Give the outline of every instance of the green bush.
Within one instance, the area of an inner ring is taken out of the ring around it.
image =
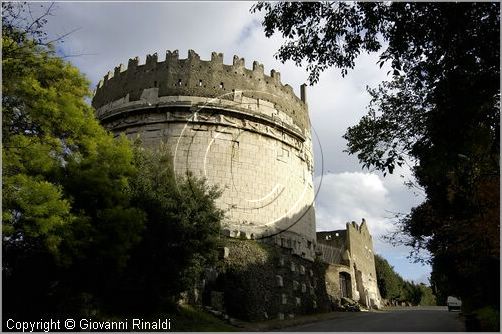
[[[479,321],[480,326],[480,330],[485,331],[500,331],[500,311],[495,309],[491,307],[485,307],[480,309],[479,309],[474,312],[476,316]]]

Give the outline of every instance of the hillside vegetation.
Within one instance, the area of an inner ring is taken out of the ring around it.
[[[436,305],[436,300],[430,287],[422,283],[417,284],[403,279],[388,262],[388,261],[381,256],[376,254],[375,257],[375,263],[378,287],[382,298],[386,299],[391,304],[394,302],[400,303],[405,302],[414,305]]]

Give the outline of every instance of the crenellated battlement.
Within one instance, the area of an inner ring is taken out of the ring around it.
[[[356,234],[371,240],[371,235],[365,220],[363,217],[362,220],[361,224],[357,224],[355,221],[349,222],[351,223],[347,222],[346,225],[347,231],[351,231],[355,233]]]
[[[206,179],[208,184],[217,185],[224,191],[216,203],[227,214],[221,223],[223,232],[230,237],[270,240],[290,249],[291,253],[313,262],[315,255],[315,218],[312,204],[314,199],[313,170],[313,153],[305,86],[300,87],[301,99],[295,95],[291,86],[282,83],[280,73],[275,70],[265,73],[263,64],[256,61],[247,64],[244,58],[233,56],[230,64],[225,64],[223,53],[212,52],[209,60],[203,60],[194,50],[188,50],[187,58],[181,58],[178,50],[166,52],[165,56],[154,53],[142,58],[136,57],[128,60],[127,66],[120,64],[107,73],[97,86],[92,103],[100,123],[116,135],[123,134],[132,139],[140,137],[143,146],[155,148],[162,142],[173,152],[172,163],[174,175],[184,175],[188,172]]]
[[[199,55],[192,50],[188,50],[188,58],[180,59],[178,50],[171,51],[167,50],[164,61],[159,62],[157,54],[147,55],[144,64],[140,64],[139,56],[128,60],[127,68],[121,64],[107,73],[97,86],[92,103],[93,107],[97,109],[127,96],[130,101],[137,101],[141,99],[142,94],[145,89],[158,88],[158,97],[169,96],[197,96],[233,100],[235,91],[240,91],[244,97],[266,100],[274,104],[275,108],[289,115],[293,121],[303,132],[309,128],[307,104],[295,95],[291,86],[282,84],[279,71],[271,70],[269,75],[265,74],[263,65],[254,60],[251,70],[245,67],[245,59],[234,55],[231,65],[223,64],[223,53],[212,52],[210,60],[201,60]]]

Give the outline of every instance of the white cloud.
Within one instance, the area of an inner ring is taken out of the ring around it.
[[[48,27],[52,35],[59,35],[79,27],[79,30],[66,38],[63,47],[65,54],[87,54],[71,60],[84,71],[95,85],[105,73],[121,63],[127,64],[128,59],[138,56],[143,62],[146,55],[157,52],[160,60],[164,59],[165,51],[178,49],[182,58],[186,57],[188,49],[193,49],[200,54],[202,59],[209,59],[212,51],[224,52],[231,51],[224,56],[227,64],[233,55],[230,46],[235,44],[241,34],[241,29],[254,20],[253,16],[249,14],[250,3],[226,2],[189,3],[175,2],[107,2],[103,3],[88,2],[84,3],[57,3],[56,20],[50,20]]]
[[[316,217],[318,230],[343,229],[347,221],[355,221],[360,222],[363,217],[369,222],[370,231],[375,235],[384,232],[388,229],[384,219],[386,213],[385,210],[392,208],[392,203],[389,197],[389,192],[384,185],[381,178],[375,174],[356,172],[344,172],[336,174],[327,174],[322,177],[322,184],[316,202]],[[321,176],[315,177],[315,184],[318,185],[321,180]]]
[[[387,236],[395,229],[392,217],[392,212],[406,212],[411,207],[420,203],[401,183],[394,177],[384,178],[378,174],[358,172],[343,172],[341,173],[329,173],[322,176],[316,176],[314,180],[317,188],[321,184],[316,201],[316,223],[318,231],[345,229],[346,222],[355,221],[359,224],[364,217],[373,238],[373,244],[375,253],[382,255],[406,279],[427,283],[426,278],[430,272],[430,267],[417,264],[411,264],[408,258],[410,249],[404,246],[393,246],[381,238]]]

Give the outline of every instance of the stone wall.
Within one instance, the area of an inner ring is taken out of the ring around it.
[[[372,238],[364,218],[362,222],[359,226],[355,222],[347,223],[347,234],[348,248],[350,252],[353,267],[355,272],[356,282],[360,282],[358,289],[360,302],[369,307],[375,305],[379,308],[381,298],[378,290],[372,239]]]
[[[349,265],[348,256],[348,252],[346,247],[336,247],[327,245],[319,242],[316,246],[316,252],[322,261],[326,263],[333,264],[340,264]]]
[[[287,249],[274,245],[269,245],[250,240],[244,241],[228,239],[227,246],[229,251],[217,278],[207,282],[205,294],[208,298],[223,295],[223,311],[232,316],[243,320],[254,321],[292,318],[298,315],[319,312],[327,312],[330,308],[329,300],[324,283],[324,274],[327,266],[319,262],[308,261],[299,256],[293,254]],[[206,303],[218,302],[218,297],[213,300],[205,299]]]
[[[356,286],[353,281],[354,273],[352,268],[348,266],[340,264],[329,264],[326,271],[325,279],[326,289],[331,301],[336,304],[339,304],[342,297],[340,281],[340,273],[346,273],[350,278],[350,291],[346,297],[353,299],[358,299],[355,297],[359,294],[357,293]]]
[[[227,213],[222,227],[226,236],[249,239],[262,239],[290,248],[293,253],[310,260],[314,260],[315,229],[312,144],[306,103],[295,96],[290,86],[281,84],[279,73],[273,70],[269,76],[263,74],[263,66],[255,62],[251,71],[245,68],[243,59],[235,56],[233,65],[223,65],[222,55],[214,53],[210,61],[203,61],[192,50],[187,59],[178,59],[177,52],[168,52],[165,62],[158,62],[156,55],[148,56],[145,65],[139,65],[137,59],[130,60],[127,68],[118,67],[99,84],[92,103],[102,124],[117,134],[124,133],[131,138],[141,137],[143,145],[153,147],[165,142],[172,152],[176,175],[183,176],[188,172],[207,179],[209,184],[219,186],[224,192],[216,204]]]
[[[317,232],[317,238],[321,244],[330,246],[335,248],[346,249],[347,245],[347,231],[345,230],[337,230],[333,231]]]
[[[354,222],[346,224],[346,231],[342,230],[321,232],[317,232],[317,240],[318,244],[316,247],[321,259],[329,265],[326,278],[326,282],[328,293],[332,299],[338,299],[341,297],[339,281],[341,273],[345,273],[350,276],[351,286],[351,298],[359,302],[366,307],[374,307],[379,308],[381,305],[381,297],[378,289],[374,257],[372,239],[364,218],[360,226]]]
[[[165,61],[158,61],[158,54],[148,55],[144,64],[139,65],[139,57],[129,59],[128,66],[119,65],[112,71],[108,72],[99,83],[96,89],[92,105],[97,109],[127,96],[130,101],[136,101],[141,99],[144,89],[157,88],[160,96],[184,96],[219,97],[233,99],[233,92],[240,90],[243,97],[268,100],[284,113],[288,114],[301,129],[308,129],[309,124],[305,101],[296,97],[291,86],[282,84],[279,71],[271,70],[269,75],[264,74],[264,67],[255,60],[251,69],[246,69],[244,59],[234,55],[232,65],[223,64],[223,54],[213,52],[209,61],[201,60],[199,55],[192,50],[188,50],[188,58],[179,60],[179,54],[176,50],[166,52]]]

